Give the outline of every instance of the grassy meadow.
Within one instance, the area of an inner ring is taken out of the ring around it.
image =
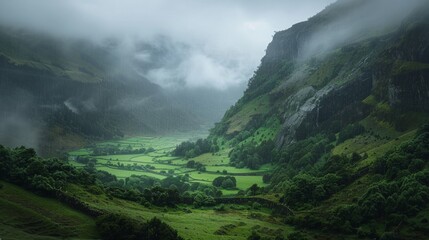
[[[212,207],[194,208],[189,205],[180,205],[173,208],[169,207],[160,207],[152,206],[149,208],[145,207],[138,203],[115,198],[111,199],[105,195],[96,195],[79,186],[69,185],[67,191],[89,205],[92,208],[126,216],[132,219],[143,222],[152,218],[157,217],[171,226],[178,231],[179,235],[186,239],[204,240],[231,239],[247,239],[251,232],[255,231],[264,236],[268,236],[279,235],[286,236],[294,231],[294,228],[283,223],[281,218],[276,218],[271,215],[271,210],[266,208],[254,209],[249,205],[225,205],[225,210],[219,212]]]
[[[150,148],[154,150],[148,153],[134,154],[106,155],[94,155],[91,148],[85,148],[69,152],[69,159],[70,163],[77,167],[83,167],[86,165],[76,162],[76,157],[86,157],[96,159],[96,169],[106,171],[116,176],[117,178],[124,179],[133,175],[143,175],[159,179],[163,179],[170,175],[179,176],[187,174],[190,178],[190,183],[195,182],[204,183],[210,185],[216,177],[229,175],[234,176],[237,180],[237,190],[223,190],[223,195],[231,195],[235,194],[240,190],[248,189],[251,185],[256,184],[260,186],[265,186],[262,180],[262,176],[273,168],[270,164],[263,165],[259,170],[251,170],[247,168],[236,168],[229,165],[229,159],[228,154],[231,149],[225,147],[216,154],[208,153],[189,159],[171,156],[170,152],[179,144],[184,141],[195,140],[206,136],[205,132],[193,132],[191,133],[179,133],[167,136],[147,137],[149,136],[135,137],[98,143],[97,142],[96,147],[103,147],[114,146],[123,149],[127,148],[129,149]],[[186,164],[189,160],[193,160],[206,166],[206,172],[201,172],[194,169],[186,168]]]

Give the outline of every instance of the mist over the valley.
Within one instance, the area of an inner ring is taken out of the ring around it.
[[[299,21],[305,20],[324,8],[330,1],[317,1],[307,0],[291,5],[292,1],[270,1],[270,7],[257,1],[229,1],[203,2],[192,0],[183,2],[165,1],[89,1],[59,1],[45,0],[36,2],[23,0],[2,3],[0,21],[4,25],[27,29],[48,34],[65,39],[81,39],[90,40],[102,45],[111,44],[124,61],[133,61],[137,68],[145,68],[142,74],[150,80],[164,87],[209,88],[224,90],[230,87],[235,87],[246,81],[259,63],[267,44],[275,30],[284,29]]]
[[[56,76],[76,80],[75,84],[63,81],[67,87],[56,82],[34,87],[15,83],[13,75],[4,71],[3,77],[13,84],[2,96],[1,143],[15,146],[22,144],[37,147],[48,118],[53,125],[72,125],[67,131],[75,132],[72,121],[65,117],[76,115],[83,126],[87,120],[95,126],[79,127],[78,132],[104,138],[117,135],[142,132],[159,133],[194,128],[201,125],[208,127],[220,120],[226,110],[236,102],[246,88],[248,80],[256,69],[275,31],[285,29],[312,16],[333,2],[332,0],[320,1],[272,1],[268,4],[255,1],[227,1],[205,2],[190,0],[184,2],[160,1],[55,1],[51,0],[35,1],[17,0],[0,3],[0,25],[9,42],[16,40],[8,49],[4,56],[13,56],[16,67],[22,64],[60,73]],[[385,32],[394,27],[422,4],[424,0],[401,1],[397,0],[361,1],[341,0],[342,4],[357,4],[351,10],[327,19],[319,15],[320,25],[309,35],[302,33],[293,58],[306,59],[359,40]],[[102,133],[103,129],[113,129],[115,125],[127,127]],[[266,60],[279,52],[267,52]],[[89,87],[78,82],[93,82]],[[25,91],[26,97],[13,97],[20,95]],[[297,79],[304,77],[297,71]],[[94,124],[93,118],[100,122]],[[53,113],[60,110],[61,114]]]
[[[304,1],[291,5],[292,1],[271,1],[270,7],[257,1],[227,1],[205,2],[190,0],[182,2],[168,1],[57,1],[49,0],[37,1],[19,0],[15,1],[1,1],[0,6],[0,24],[7,39],[6,44],[15,43],[6,47],[7,55],[18,67],[21,62],[37,68],[59,71],[59,75],[81,82],[115,82],[112,89],[105,86],[91,90],[85,85],[81,91],[78,83],[58,89],[51,86],[58,83],[45,83],[49,87],[31,88],[14,83],[13,75],[4,73],[5,80],[15,86],[9,92],[12,96],[20,91],[28,92],[29,98],[13,98],[16,111],[3,111],[4,116],[1,120],[1,143],[12,146],[23,144],[38,148],[41,131],[47,133],[40,126],[49,118],[52,126],[71,124],[63,131],[96,135],[101,137],[105,135],[91,129],[111,129],[114,124],[137,125],[126,130],[131,133],[140,131],[158,133],[160,128],[170,131],[181,125],[196,127],[201,124],[209,126],[220,119],[224,113],[242,94],[249,78],[258,65],[266,47],[275,30],[286,28],[296,22],[305,20],[333,1]],[[32,109],[35,113],[43,109],[44,115],[36,120],[23,114],[21,109]],[[75,122],[67,120],[74,116],[81,122],[90,121],[92,126],[74,128]],[[81,64],[82,54],[86,66],[73,69],[75,64]],[[100,116],[96,123],[91,120],[96,113]],[[111,114],[126,115],[119,120]],[[115,132],[107,135],[114,136]]]

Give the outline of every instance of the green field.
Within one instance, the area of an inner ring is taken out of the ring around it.
[[[262,176],[266,173],[272,170],[272,166],[268,164],[264,165],[258,170],[251,170],[247,168],[236,168],[229,165],[229,159],[228,154],[231,148],[224,148],[216,154],[208,153],[189,159],[203,164],[206,168],[206,172],[200,172],[194,169],[186,168],[187,159],[171,156],[170,153],[178,144],[184,141],[197,139],[206,136],[204,133],[199,132],[195,133],[184,133],[167,136],[153,137],[135,137],[113,141],[102,142],[97,144],[98,147],[115,146],[121,148],[135,149],[144,148],[154,148],[153,152],[138,154],[125,154],[96,156],[92,155],[92,149],[86,148],[69,152],[69,158],[71,163],[77,167],[84,167],[84,165],[75,161],[77,156],[92,158],[97,160],[96,169],[106,171],[122,179],[135,175],[143,175],[159,179],[163,179],[170,175],[180,176],[185,174],[189,174],[191,182],[197,182],[210,185],[213,180],[219,176],[232,175],[237,179],[237,190],[223,190],[224,194],[230,195],[237,193],[238,190],[244,190],[255,184],[261,186],[265,186],[262,180]]]

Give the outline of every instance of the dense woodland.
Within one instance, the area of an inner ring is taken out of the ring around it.
[[[210,141],[212,140],[206,139],[198,139],[197,141],[193,142],[187,141],[180,144],[172,151],[172,155],[175,156],[179,156],[188,158],[192,158],[198,156],[202,154],[211,152],[214,153],[220,150],[216,140]]]

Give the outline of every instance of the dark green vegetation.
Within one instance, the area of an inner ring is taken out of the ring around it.
[[[360,195],[356,195],[351,199],[342,199],[348,202],[330,207],[327,213],[329,217],[322,216],[319,218],[317,212],[303,218],[303,214],[289,219],[292,223],[307,227],[323,227],[349,234],[353,233],[366,237],[375,237],[382,232],[395,232],[398,236],[406,233],[399,230],[401,226],[414,225],[417,216],[428,207],[427,202],[429,198],[429,169],[427,164],[429,157],[429,128],[427,124],[412,140],[406,141],[381,156],[377,157],[370,166],[366,168],[356,169],[356,165],[363,159],[357,154],[353,154],[349,157],[333,155],[318,169],[312,169],[311,173],[295,175],[285,188],[285,193],[282,200],[297,209],[315,209],[322,210],[321,206],[327,206],[324,201],[335,195],[340,195],[342,190],[353,185],[361,185],[364,180],[371,183],[358,191]],[[416,232],[426,233],[427,229],[417,226]],[[408,228],[404,227],[403,231]]]
[[[274,142],[271,140],[267,141],[264,141],[258,144],[252,141],[248,143],[240,145],[234,148],[230,153],[230,157],[231,165],[240,168],[247,167],[253,170],[260,169],[261,165],[272,162],[272,152],[274,148]]]
[[[217,178],[213,180],[213,186],[217,187],[221,187],[225,189],[231,189],[236,188],[236,181],[235,177],[229,176],[224,177],[220,176],[222,177],[217,177]]]
[[[1,186],[0,191],[0,236],[4,239],[61,239],[68,238],[91,239],[99,238],[99,234],[96,229],[95,219],[67,205],[56,200],[34,194],[15,185],[0,181]]]
[[[102,216],[97,221],[97,228],[101,234],[103,239],[113,240],[120,239],[145,239],[162,240],[164,239],[179,240],[184,238],[179,237],[176,231],[169,226],[158,219],[154,218],[146,223],[140,226],[136,223],[130,220],[119,215],[114,215],[110,215]]]
[[[202,154],[210,152],[214,153],[218,151],[219,151],[219,146],[218,146],[216,141],[210,142],[209,140],[205,139],[199,139],[195,142],[188,142],[190,141],[180,143],[172,152],[173,157],[174,156],[179,156],[189,158],[193,158]]]

